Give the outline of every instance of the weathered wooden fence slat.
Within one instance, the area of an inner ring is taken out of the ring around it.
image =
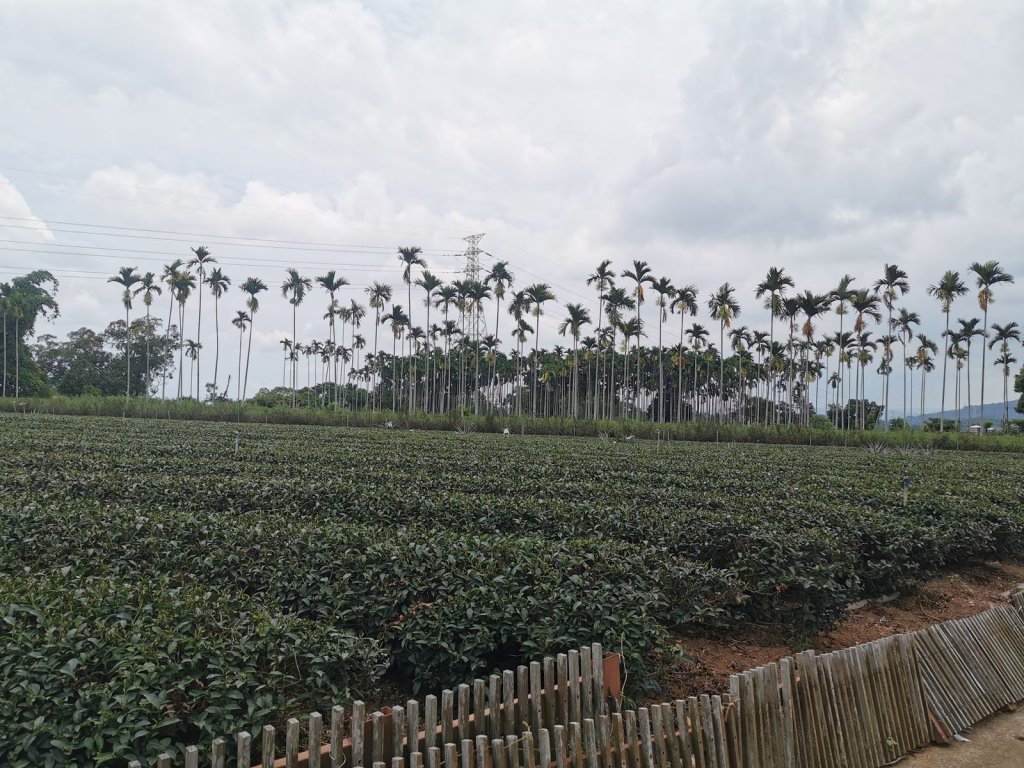
[[[729,677],[729,691],[621,711],[619,656],[605,655],[598,643],[463,684],[422,700],[367,714],[364,702],[353,701],[349,720],[343,707],[332,707],[327,730],[319,712],[308,715],[305,750],[300,752],[300,721],[294,717],[286,721],[283,757],[279,757],[278,731],[271,725],[232,737],[237,768],[249,768],[257,755],[263,768],[537,768],[880,768],[933,741],[945,741],[999,710],[1024,700],[1024,598],[1015,594],[1012,608],[1005,607],[822,655],[809,650]],[[163,752],[156,760],[157,768],[170,768],[181,759],[186,768],[200,768],[200,748],[190,745],[175,756]],[[227,739],[212,741],[209,753],[210,768],[225,768]]]

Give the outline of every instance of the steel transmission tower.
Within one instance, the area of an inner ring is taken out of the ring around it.
[[[480,254],[484,252],[480,249],[479,244],[485,233],[466,236],[463,240],[468,243],[464,256],[466,260],[465,273],[467,281],[480,282],[481,276]],[[473,338],[478,341],[486,332],[486,321],[481,317],[481,313],[477,312],[472,324]]]
[[[462,239],[468,243],[468,245],[464,255],[466,260],[465,275],[468,280],[480,281],[480,255],[482,251],[479,247],[480,240],[484,237],[485,233],[481,233],[468,236]]]

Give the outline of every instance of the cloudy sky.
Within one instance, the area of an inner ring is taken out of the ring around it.
[[[846,272],[867,286],[893,261],[910,274],[909,306],[924,316],[923,332],[938,340],[940,314],[925,290],[944,270],[996,258],[1021,281],[998,291],[992,321],[1021,320],[1024,286],[1024,5],[1014,0],[946,2],[603,2],[264,1],[8,0],[0,4],[0,230],[0,280],[41,265],[59,274],[62,317],[44,332],[103,325],[119,315],[118,291],[103,280],[124,264],[152,271],[205,243],[237,283],[253,274],[273,285],[256,322],[254,376],[257,386],[280,383],[280,339],[290,333],[290,312],[278,289],[287,265],[313,276],[334,266],[353,283],[341,298],[359,298],[372,279],[401,284],[395,248],[419,244],[431,269],[450,279],[462,265],[463,236],[485,231],[485,251],[510,263],[519,283],[549,281],[560,300],[597,304],[584,279],[604,257],[621,270],[638,258],[677,283],[697,283],[704,297],[725,280],[737,286],[743,324],[766,329],[767,317],[752,291],[770,265],[784,266],[802,289],[826,291]],[[315,292],[299,311],[299,337],[324,337],[325,296]],[[555,343],[561,308],[552,307],[542,326],[541,345]],[[954,306],[954,317],[980,315],[972,296]],[[235,290],[224,301],[225,318],[242,303]],[[988,400],[997,400],[997,377],[990,373]],[[930,387],[929,406],[938,406],[938,386]]]

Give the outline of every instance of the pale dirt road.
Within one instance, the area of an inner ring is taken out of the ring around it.
[[[950,746],[931,746],[898,764],[910,768],[972,768],[976,766],[987,768],[1024,768],[1024,709],[1013,713],[995,715],[975,727],[965,735],[970,743],[956,743]]]

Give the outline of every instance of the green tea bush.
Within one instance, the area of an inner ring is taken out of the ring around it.
[[[85,576],[64,568],[64,572],[0,575],[0,734],[0,764],[15,767],[98,764],[136,759],[153,764],[158,753],[185,743],[203,742],[359,693],[373,692],[386,664],[386,655],[377,643],[330,626],[269,610],[251,599],[200,586],[179,587],[164,574],[135,581],[108,576]]]

